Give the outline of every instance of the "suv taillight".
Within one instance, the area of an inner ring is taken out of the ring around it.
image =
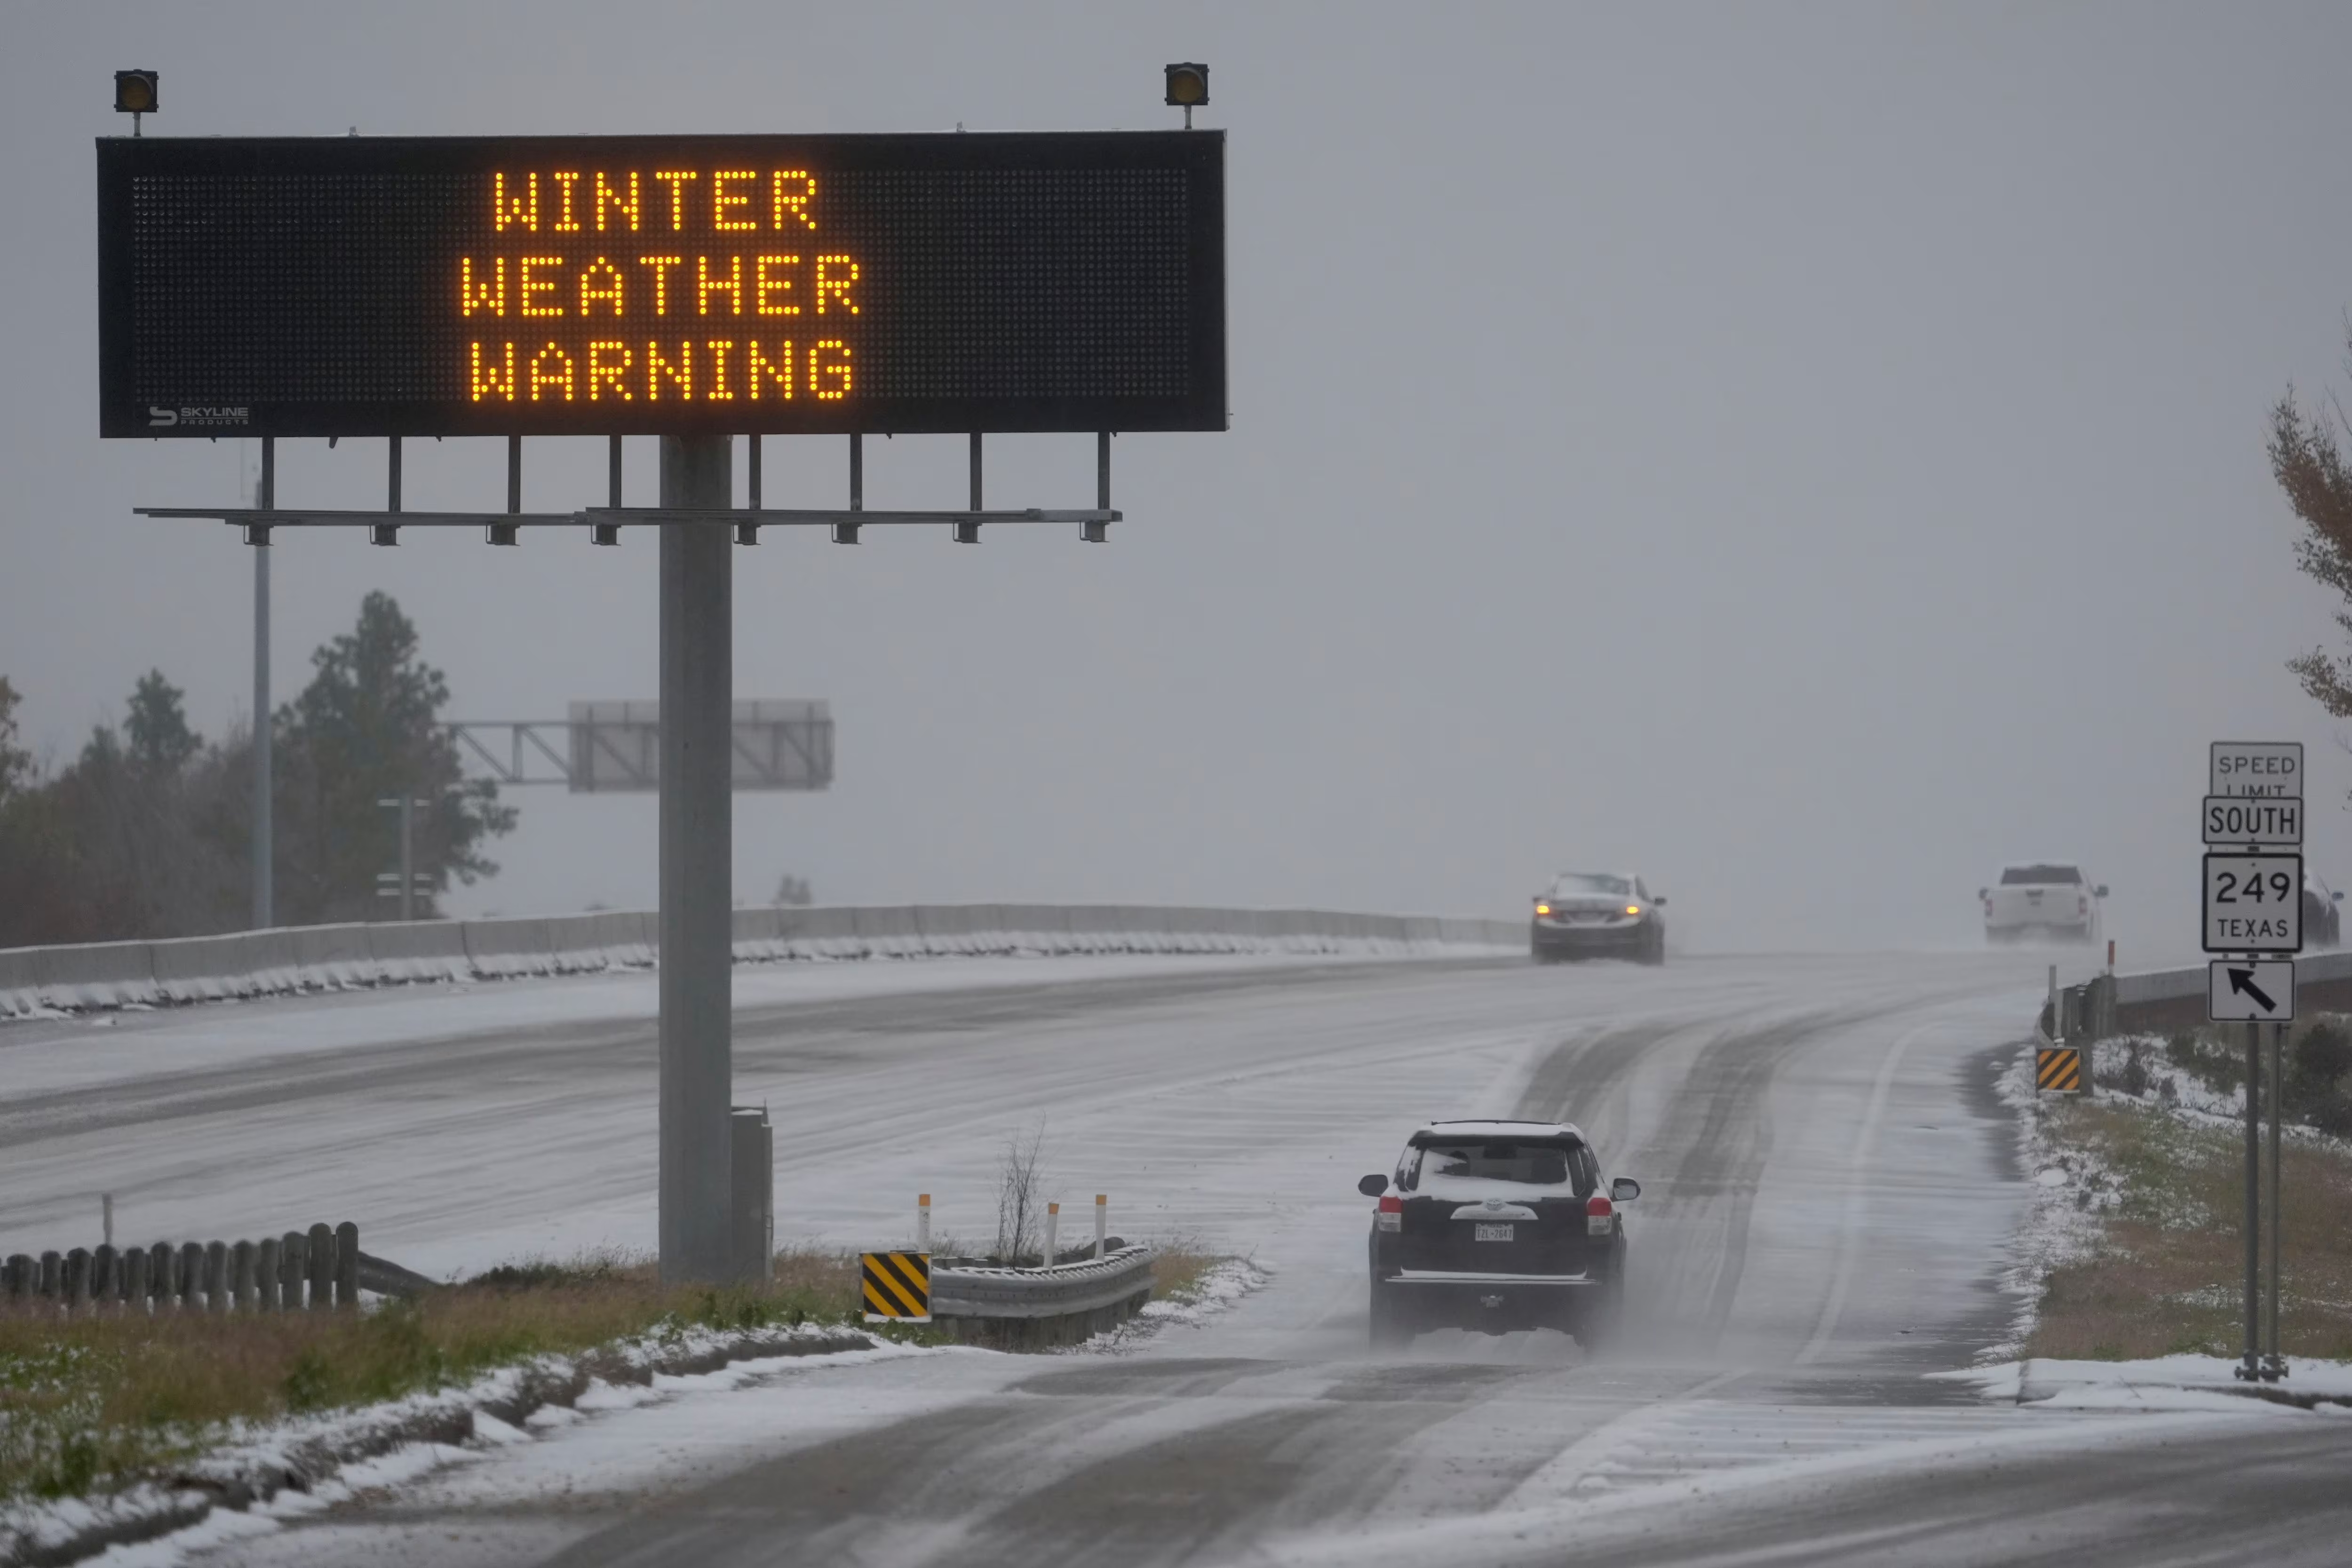
[[[2078,895],[2078,914],[2087,916],[2089,912],[2089,900],[2087,896]]]
[[[1610,1199],[1597,1193],[1587,1201],[1586,1207],[1589,1236],[1606,1236],[1612,1233],[1614,1225],[1613,1207]]]
[[[1381,1196],[1378,1201],[1376,1224],[1380,1232],[1401,1232],[1403,1205],[1402,1198],[1393,1194]]]

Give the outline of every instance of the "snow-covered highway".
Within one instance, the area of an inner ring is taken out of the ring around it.
[[[234,1563],[934,1563],[1559,1561],[1571,1536],[1609,1562],[2022,1561],[2028,1531],[2055,1554],[2103,1562],[2085,1541],[2134,1541],[2134,1563],[2200,1560],[2200,1520],[2123,1535],[2074,1488],[2042,1484],[2052,1463],[2105,1473],[2147,1505],[2180,1444],[2225,1443],[2310,1519],[2307,1477],[2352,1458],[2352,1424],[2274,1409],[2101,1417],[1994,1405],[1924,1375],[2006,1338],[2018,1303],[1997,1288],[2025,1194],[1991,1079],[2029,1029],[2044,960],[2034,953],[1691,958],[1657,972],[1618,964],[1536,969],[1521,960],[1370,963],[1071,960],[780,967],[738,973],[737,1099],[768,1103],[776,1124],[779,1237],[858,1246],[904,1240],[916,1192],[934,1193],[944,1234],[992,1235],[995,1164],[1007,1139],[1045,1121],[1047,1163],[1066,1199],[1108,1191],[1125,1235],[1192,1237],[1265,1264],[1272,1282],[1225,1315],[1115,1355],[1035,1359],[963,1352],[794,1370],[761,1384],[593,1419],[215,1554]],[[651,979],[636,976],[307,999],[0,1027],[0,1250],[79,1240],[111,1189],[131,1240],[357,1218],[373,1250],[436,1271],[601,1243],[649,1244],[655,1127]],[[1559,1335],[1426,1334],[1401,1357],[1366,1350],[1362,1173],[1385,1169],[1419,1118],[1512,1112],[1579,1121],[1613,1174],[1635,1175],[1628,1344],[1599,1363]]]

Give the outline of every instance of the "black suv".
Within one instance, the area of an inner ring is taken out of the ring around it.
[[[1365,1175],[1359,1191],[1378,1200],[1370,1241],[1371,1342],[1377,1346],[1402,1345],[1424,1330],[1453,1326],[1493,1334],[1541,1326],[1570,1333],[1590,1350],[1613,1334],[1622,1312],[1626,1242],[1621,1207],[1639,1197],[1639,1183],[1619,1177],[1603,1192],[1597,1158],[1580,1131],[1570,1124],[1499,1121],[1432,1122],[1413,1134],[1391,1175]]]

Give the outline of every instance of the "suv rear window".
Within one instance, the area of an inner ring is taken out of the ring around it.
[[[2005,868],[2000,880],[2003,886],[2032,885],[2079,885],[2083,879],[2077,867],[2051,863]]]
[[[1579,1196],[1588,1195],[1595,1184],[1594,1163],[1584,1153],[1583,1146],[1571,1141],[1540,1140],[1459,1140],[1438,1138],[1419,1144],[1408,1152],[1408,1179],[1400,1184],[1408,1190],[1417,1190],[1435,1180],[1485,1181],[1551,1187],[1572,1185]]]

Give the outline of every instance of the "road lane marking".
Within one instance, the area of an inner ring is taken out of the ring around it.
[[[1834,1334],[1853,1276],[1860,1249],[1857,1239],[1867,1202],[1867,1190],[1863,1181],[1869,1157],[1874,1151],[1878,1130],[1896,1072],[1910,1046],[1930,1029],[1931,1025],[1922,1025],[1899,1037],[1884,1059],[1850,1159],[1847,1194],[1832,1288],[1813,1332],[1794,1361],[1797,1365],[1811,1364],[1824,1352]]]

